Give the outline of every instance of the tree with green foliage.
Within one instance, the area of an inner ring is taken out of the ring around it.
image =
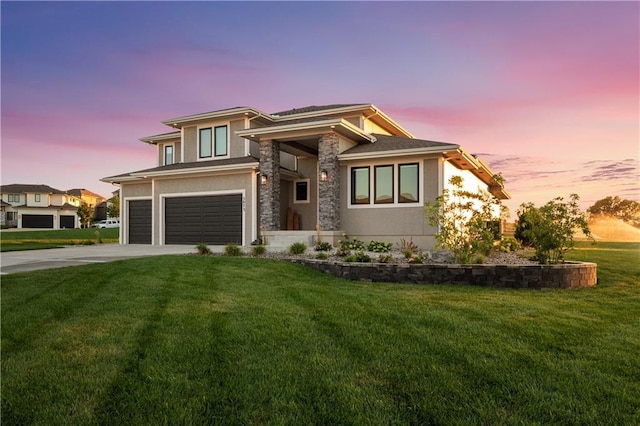
[[[476,254],[488,255],[492,249],[496,237],[493,225],[503,210],[500,200],[487,191],[472,192],[463,189],[463,178],[459,176],[452,176],[449,181],[452,189],[445,188],[442,195],[436,198],[435,202],[426,202],[425,207],[425,217],[431,226],[438,226],[439,230],[436,234],[437,247],[452,251],[456,262],[464,264],[471,263]]]
[[[575,245],[574,234],[576,230],[581,230],[586,237],[592,238],[585,214],[579,208],[578,202],[580,197],[576,194],[572,194],[566,203],[562,197],[557,197],[538,208],[532,203],[522,204],[518,214],[526,225],[522,230],[522,235],[526,237],[535,250],[537,259],[541,264],[558,263],[563,261],[565,252],[571,249]]]
[[[109,201],[107,208],[107,216],[110,218],[119,218],[120,216],[120,199],[119,195],[114,195]]]
[[[595,202],[592,206],[587,209],[587,212],[593,215],[603,215],[615,217],[624,221],[636,227],[640,227],[640,203],[636,201],[626,199],[622,199],[618,196],[613,197],[609,196]]]
[[[88,228],[92,219],[94,215],[94,208],[83,202],[77,209],[77,214],[79,218],[80,222],[82,228]]]

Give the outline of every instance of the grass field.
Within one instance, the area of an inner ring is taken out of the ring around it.
[[[39,230],[29,231],[0,231],[0,251],[4,252],[9,251],[28,250],[54,248],[71,245],[105,243],[116,243],[119,239],[119,228],[105,228],[101,229],[93,228],[87,228],[85,229]]]
[[[19,424],[583,424],[640,424],[640,279],[639,244],[601,244],[580,246],[569,257],[598,262],[600,284],[592,288],[536,291],[453,286],[355,283],[321,274],[297,265],[265,259],[180,256],[140,259],[65,268],[63,275],[42,271],[2,276],[2,425]]]

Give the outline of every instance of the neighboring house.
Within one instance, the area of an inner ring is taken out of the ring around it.
[[[239,107],[169,119],[162,122],[174,128],[172,132],[144,138],[140,141],[157,146],[157,167],[104,178],[101,180],[120,185],[121,207],[121,243],[166,244],[249,244],[259,239],[271,245],[286,246],[295,240],[312,244],[319,234],[324,241],[336,243],[345,233],[365,241],[376,240],[398,243],[404,237],[426,249],[434,246],[436,229],[425,222],[423,209],[425,201],[432,201],[441,194],[451,176],[462,175],[469,190],[488,189],[494,173],[482,161],[455,144],[418,139],[372,104],[349,104],[306,107],[269,114],[250,107]],[[502,187],[490,187],[492,193],[503,200],[510,197]]]
[[[72,195],[46,185],[18,184],[0,185],[0,197],[3,203],[5,227],[30,228],[48,228],[53,229],[76,228],[80,225],[76,212],[81,200]]]
[[[106,199],[102,196],[98,194],[92,192],[83,188],[75,188],[67,191],[67,193],[74,196],[78,198],[83,202],[93,208],[94,208],[94,212],[93,221],[104,220],[107,218],[106,208],[107,206]]]

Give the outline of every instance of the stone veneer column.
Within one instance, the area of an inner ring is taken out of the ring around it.
[[[262,185],[262,178],[259,182],[260,187],[259,191],[260,195],[260,230],[275,231],[280,230],[280,155],[279,142],[271,140],[260,140],[259,144],[260,150],[260,155],[259,166],[261,175],[267,175],[267,181],[266,185]]]
[[[319,169],[318,183],[319,189],[319,214],[318,221],[322,231],[336,231],[340,229],[340,173],[339,162],[337,157],[339,152],[339,137],[334,133],[329,133],[321,136],[319,143],[318,157]],[[319,181],[320,174],[323,170],[327,172],[328,178],[325,182]]]

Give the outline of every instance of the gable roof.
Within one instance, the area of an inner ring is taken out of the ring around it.
[[[373,154],[378,155],[383,152],[391,152],[396,153],[409,151],[414,152],[439,152],[455,150],[459,148],[459,145],[441,142],[403,137],[378,134],[373,133],[375,140],[373,143],[357,145],[340,154],[340,158],[359,155],[366,156],[366,154]]]
[[[105,199],[105,197],[83,188],[74,188],[76,189],[71,189],[67,191],[67,194],[69,194],[77,197],[80,198],[84,195],[98,198]]]
[[[47,185],[39,184],[11,184],[0,186],[0,192],[5,193],[37,193],[60,194],[65,194],[65,192],[51,187]]]

